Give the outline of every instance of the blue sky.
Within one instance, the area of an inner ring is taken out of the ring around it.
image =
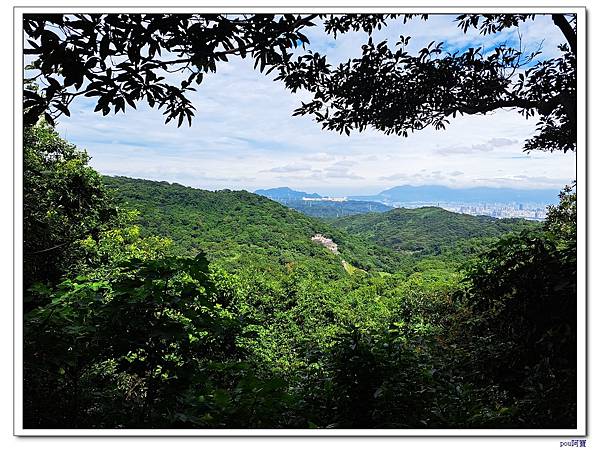
[[[244,189],[252,191],[259,188],[285,186],[329,195],[375,193],[392,186],[404,184],[441,184],[453,187],[490,186],[533,188],[560,188],[575,178],[575,154],[525,153],[521,151],[523,141],[535,132],[535,120],[526,120],[514,111],[498,111],[491,115],[462,117],[452,120],[446,131],[424,130],[405,138],[385,135],[372,130],[347,136],[323,130],[308,117],[291,117],[293,110],[309,97],[304,93],[292,94],[270,77],[253,70],[251,60],[237,60],[219,64],[217,74],[211,74],[191,97],[197,112],[192,128],[167,125],[159,112],[140,104],[137,110],[128,109],[126,114],[104,116],[93,112],[93,101],[82,98],[73,103],[71,118],[62,117],[58,129],[62,136],[89,152],[92,157],[91,164],[101,173],[175,182],[205,189]],[[444,41],[447,50],[517,42],[516,29],[490,38],[474,33],[463,34],[453,20],[455,16],[433,15],[428,21],[414,20],[404,25],[399,21],[374,34],[375,42],[386,39],[395,44],[399,35],[411,36],[409,48],[416,52],[431,41]],[[331,63],[338,63],[359,55],[361,45],[368,40],[365,33],[352,33],[334,39],[315,26],[306,33],[311,41],[310,48],[327,54]],[[555,56],[562,36],[549,17],[539,16],[534,21],[522,24],[520,28],[526,50],[534,51],[543,41],[543,57]]]

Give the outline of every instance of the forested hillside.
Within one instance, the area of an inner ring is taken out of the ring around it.
[[[455,213],[436,207],[423,207],[413,209],[399,208],[380,214],[373,213],[340,218],[329,222],[334,226],[356,236],[360,236],[370,239],[383,246],[405,253],[424,255],[437,255],[443,252],[462,252],[471,253],[475,250],[482,250],[485,246],[506,233],[538,229],[541,224],[521,219],[498,219],[487,216],[476,216]]]
[[[181,254],[193,256],[200,251],[205,252],[211,261],[218,261],[229,270],[239,270],[251,264],[269,272],[281,270],[290,265],[301,264],[310,266],[313,271],[337,277],[343,273],[342,259],[359,269],[392,273],[396,272],[411,273],[419,270],[419,262],[425,259],[439,267],[438,261],[432,256],[441,256],[447,268],[458,269],[466,258],[486,249],[502,235],[541,227],[538,223],[517,219],[498,219],[454,213],[438,208],[398,209],[383,214],[373,213],[337,219],[329,223],[304,215],[261,196],[242,191],[207,191],[169,183],[118,177],[104,177],[105,183],[121,206],[139,211],[139,221],[146,235],[158,235],[172,239],[174,248]],[[338,245],[339,256],[310,240],[315,234],[321,234],[331,239]]]
[[[426,245],[485,233],[496,234],[523,225],[458,216],[435,209],[395,211],[378,216],[404,240],[419,243],[427,255],[404,255],[245,191],[203,191],[174,184],[101,176],[87,165],[88,155],[59,138],[55,131],[43,123],[25,130],[24,227],[24,425],[28,428],[568,428],[575,426],[575,385],[576,195],[567,189],[542,228],[502,236],[481,254],[447,258]],[[339,249],[311,241],[316,233],[334,240]],[[398,215],[414,217],[401,225],[388,218]]]
[[[324,200],[316,201],[294,200],[279,201],[286,206],[310,216],[322,218],[335,218],[372,212],[383,212],[391,210],[392,208],[383,204],[378,202],[349,200],[343,201],[328,201]]]
[[[584,286],[579,286],[577,232],[577,196],[575,182],[563,187],[557,199],[553,190],[576,177],[577,103],[586,96],[576,72],[585,68],[586,37],[577,38],[578,18],[585,14],[583,7],[545,13],[489,9],[486,13],[346,13],[342,9],[298,13],[156,11],[31,13],[14,9],[23,31],[21,58],[13,59],[23,77],[23,217],[22,266],[22,302],[14,321],[17,336],[22,336],[22,379],[16,378],[15,434],[59,433],[142,429],[251,429],[339,429],[435,429],[472,430],[495,436],[498,429],[522,429],[521,434],[579,434],[586,427],[585,404],[578,403],[587,381],[578,340],[585,326]],[[66,141],[59,132],[89,149],[106,172],[147,174],[222,189],[299,183],[309,193],[280,187],[259,192],[284,203],[310,197],[324,199],[310,190],[368,192],[386,182],[410,183],[374,195],[351,198],[397,204],[504,200],[550,204],[544,223],[466,216],[431,207],[335,218],[376,204],[322,204],[303,214],[267,198],[244,191],[194,189],[177,184],[102,175],[90,165],[87,152]],[[520,154],[544,151],[544,158]]]
[[[239,269],[250,263],[270,272],[288,265],[307,264],[314,269],[324,269],[330,274],[343,273],[342,259],[361,269],[394,272],[400,269],[403,259],[393,251],[335,228],[317,219],[309,217],[262,196],[243,191],[207,191],[169,183],[118,177],[104,177],[105,185],[113,191],[115,198],[123,207],[138,210],[140,214],[139,221],[146,235],[158,235],[171,238],[176,249],[183,255],[195,256],[199,251],[204,251],[210,260],[218,260],[230,269]],[[315,234],[323,234],[338,244],[339,256],[333,254],[322,246],[310,240]]]

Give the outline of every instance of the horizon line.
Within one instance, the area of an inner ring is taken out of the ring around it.
[[[574,186],[576,190],[576,179],[571,182],[566,183],[560,187],[508,187],[488,185],[474,185],[459,187],[440,184],[420,184],[416,185],[410,184],[401,184],[380,188],[379,192],[367,194],[344,194],[349,197],[364,197],[380,195],[381,193],[392,189],[405,187],[412,188],[426,188],[430,187],[443,188],[450,190],[461,190],[488,189],[518,191],[547,191],[559,192],[566,186]],[[232,190],[233,191],[245,191],[251,193],[262,191],[280,189],[289,189],[296,192],[314,194],[327,197],[332,195],[316,192],[322,188],[329,189],[334,189],[338,191],[343,191],[344,187],[335,187],[327,188],[323,186],[319,187],[301,188],[294,188],[289,185],[270,187],[262,187],[253,189],[249,188],[234,188],[230,187],[218,188],[212,188],[195,186],[178,181],[171,181],[164,179],[156,179],[124,175],[99,173],[103,176],[115,178],[122,178],[163,183],[174,184],[194,189],[210,191]]]

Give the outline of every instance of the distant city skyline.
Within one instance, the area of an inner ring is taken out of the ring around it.
[[[126,114],[104,116],[93,112],[93,101],[82,96],[73,101],[71,117],[62,117],[57,129],[64,138],[87,150],[92,158],[91,165],[102,173],[173,182],[205,189],[244,189],[249,191],[276,186],[287,186],[331,196],[371,194],[393,186],[435,184],[453,187],[481,186],[560,189],[575,178],[575,154],[522,153],[523,142],[534,134],[536,118],[526,120],[515,111],[499,111],[487,116],[466,116],[453,119],[445,131],[427,129],[403,138],[369,130],[348,136],[326,131],[306,117],[291,117],[292,111],[308,98],[305,93],[292,94],[279,83],[253,69],[251,60],[234,60],[218,65],[217,73],[209,75],[191,98],[198,112],[191,128],[166,125],[160,112],[139,104],[137,110],[127,109]],[[400,34],[412,36],[409,49],[413,54],[433,40],[445,42],[444,50],[451,51],[482,45],[490,47],[490,39],[471,31],[465,35],[453,21],[454,15],[432,15],[428,21],[414,20],[404,25],[397,23],[374,34],[374,41],[388,39],[392,44]],[[318,26],[307,30],[311,49],[327,54],[333,64],[360,55],[360,47],[368,39],[364,33],[350,33],[335,41]],[[548,16],[540,16],[534,21],[524,23],[518,28],[527,50],[534,50],[543,40],[543,59],[558,54],[556,46],[562,42],[562,35]],[[515,43],[517,30],[512,29],[494,36],[494,42]]]
[[[521,190],[505,188],[477,188],[457,190],[447,189],[443,187],[430,185],[421,187],[409,186],[398,186],[373,195],[349,197],[335,197],[323,196],[316,192],[309,193],[284,187],[256,190],[256,194],[261,195],[300,211],[310,213],[310,206],[326,204],[331,208],[331,204],[338,204],[341,212],[344,208],[352,210],[351,214],[372,211],[371,206],[381,205],[383,208],[377,208],[379,212],[392,208],[417,208],[429,206],[436,206],[452,212],[474,215],[485,215],[498,218],[520,218],[532,220],[542,220],[546,218],[548,205],[559,203],[557,193],[552,190]]]

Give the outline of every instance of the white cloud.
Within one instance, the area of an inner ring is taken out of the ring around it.
[[[488,144],[492,146],[493,147],[500,147],[516,144],[519,142],[515,139],[503,138],[493,138],[488,141]]]
[[[379,177],[380,180],[385,181],[401,181],[408,180],[412,177],[404,173],[395,173],[387,176],[383,176]]]
[[[305,164],[301,164],[293,163],[295,164],[290,164],[283,166],[277,167],[267,170],[263,170],[263,172],[283,173],[298,172],[303,172],[311,169],[310,165]]]
[[[217,73],[209,75],[191,98],[198,111],[192,128],[163,125],[164,119],[160,113],[143,105],[124,114],[103,116],[94,113],[90,99],[79,98],[74,101],[72,117],[62,119],[59,130],[66,138],[89,151],[93,166],[103,173],[171,181],[209,189],[253,189],[295,182],[294,187],[303,190],[356,194],[375,192],[398,183],[444,183],[450,185],[483,185],[490,183],[518,184],[524,187],[554,184],[559,188],[575,177],[575,155],[538,153],[528,158],[521,150],[522,143],[535,132],[535,119],[526,120],[514,111],[501,111],[485,116],[466,116],[453,119],[445,131],[427,129],[406,137],[390,136],[371,130],[347,136],[324,130],[309,117],[291,117],[292,112],[307,95],[302,93],[293,95],[280,84],[254,70],[250,60],[233,60],[218,65]],[[426,22],[411,20],[406,25],[396,24],[375,33],[374,40],[388,39],[393,45],[400,34],[411,35],[410,50],[414,51],[434,40],[443,40],[455,48],[487,42],[487,38],[475,33],[463,34],[447,16],[435,15]],[[360,55],[360,46],[367,39],[364,33],[351,33],[336,41],[325,35],[320,27],[313,27],[308,34],[316,49],[326,52],[332,61],[341,61]],[[545,39],[544,51],[552,53],[562,37],[548,17],[538,17],[535,22],[522,24],[521,31],[527,44]],[[530,178],[497,177],[499,169],[506,173]]]
[[[356,161],[345,159],[346,160],[342,160],[335,163],[334,164],[332,167],[345,167],[343,168],[355,166],[360,163]]]
[[[324,153],[322,152],[320,153],[316,153],[307,155],[303,157],[304,160],[311,161],[323,162],[327,162],[335,160],[335,156],[332,155],[328,153]]]

